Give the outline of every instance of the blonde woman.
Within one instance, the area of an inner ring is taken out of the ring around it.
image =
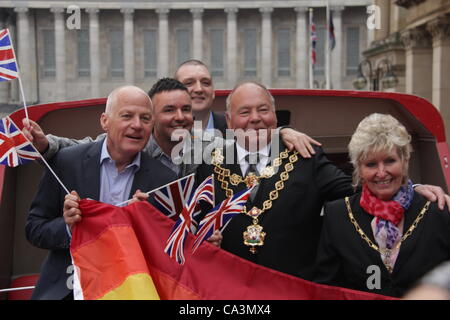
[[[315,278],[316,282],[393,296],[401,296],[422,276],[440,263],[450,258],[450,215],[447,208],[440,210],[435,203],[430,203],[422,196],[415,192],[408,177],[408,168],[411,150],[411,138],[404,126],[390,115],[372,114],[361,121],[351,139],[349,146],[349,156],[354,167],[353,182],[355,186],[361,186],[361,192],[349,197],[329,203],[325,208],[325,215],[317,259],[317,273]]]

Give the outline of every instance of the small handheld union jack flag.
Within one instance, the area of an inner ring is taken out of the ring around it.
[[[0,120],[0,164],[7,165],[11,167],[15,167],[41,157],[39,154],[14,123],[8,116]]]
[[[196,239],[193,245],[193,251],[195,252],[202,242],[212,236],[215,230],[223,229],[233,217],[242,212],[243,207],[246,203],[252,189],[250,188],[237,193],[232,197],[227,198],[209,212],[200,223],[198,233],[197,231]]]
[[[181,179],[175,181],[166,186],[152,192],[155,202],[155,206],[163,213],[167,216],[174,220],[177,220],[183,208],[188,201],[193,189],[195,179],[194,178],[194,173]]]
[[[185,259],[184,256],[184,246],[187,235],[191,231],[191,227],[193,223],[193,215],[199,201],[203,200],[214,206],[214,182],[213,175],[211,175],[200,184],[191,197],[188,203],[184,206],[179,218],[175,224],[169,237],[164,251],[173,259],[177,261],[180,264],[184,264]]]
[[[0,81],[7,81],[12,80],[18,78],[18,71],[17,64],[9,33],[8,29],[0,30]]]

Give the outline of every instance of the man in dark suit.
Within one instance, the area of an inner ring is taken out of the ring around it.
[[[26,225],[26,236],[33,245],[50,251],[41,269],[39,280],[33,293],[32,299],[71,299],[71,276],[73,271],[69,250],[71,237],[70,232],[72,226],[82,218],[78,205],[79,198],[89,198],[112,204],[118,204],[140,194],[139,190],[147,191],[176,179],[176,175],[158,161],[150,158],[147,154],[141,151],[146,145],[153,127],[153,109],[151,101],[146,93],[137,87],[125,86],[115,90],[109,95],[104,113],[101,116],[100,122],[107,135],[104,139],[63,149],[52,159],[52,167],[68,189],[73,191],[68,195],[47,170],[41,181],[36,197],[32,203]]]
[[[216,204],[251,185],[254,180],[257,184],[243,212],[233,218],[222,232],[222,248],[252,262],[309,280],[313,278],[315,260],[322,224],[320,213],[324,201],[333,200],[353,194],[351,179],[327,159],[321,147],[315,147],[315,154],[310,158],[304,158],[295,151],[289,151],[280,139],[272,136],[277,123],[274,98],[266,88],[259,84],[250,82],[237,85],[227,98],[227,122],[229,127],[235,131],[235,143],[223,150],[218,149],[213,153],[211,165],[201,165],[197,170],[196,181],[202,181],[209,175],[214,174]],[[445,199],[442,189],[432,186],[422,186],[415,189],[431,200],[435,201],[434,191],[439,198],[439,205],[443,207]]]
[[[235,131],[236,142],[219,154],[217,150],[213,157],[212,165],[202,165],[197,172],[199,182],[210,174],[215,173],[215,189],[216,203],[247,187],[251,176],[258,181],[257,191],[252,192],[251,198],[246,205],[245,212],[235,216],[223,231],[222,248],[250,261],[287,273],[307,279],[312,279],[314,261],[320,233],[321,223],[320,213],[324,200],[336,199],[352,193],[351,179],[331,163],[325,156],[320,147],[315,147],[316,154],[311,158],[303,158],[296,152],[290,152],[278,137],[271,138],[277,123],[273,98],[264,86],[254,83],[245,83],[236,87],[227,99],[227,125]],[[257,155],[256,160],[251,160],[253,151]],[[255,140],[260,142],[255,146]],[[251,135],[252,129],[255,135]]]
[[[223,135],[225,138],[226,136],[226,129],[228,128],[225,115],[222,113],[211,111],[214,127],[215,129],[220,131]]]

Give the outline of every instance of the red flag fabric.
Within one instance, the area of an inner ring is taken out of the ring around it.
[[[125,207],[118,207],[90,200],[82,200],[80,204],[83,220],[74,227],[71,248],[71,252],[79,285],[80,295],[75,292],[75,296],[81,296],[85,299],[210,299],[220,300],[269,299],[273,300],[288,299],[374,299],[381,300],[393,298],[342,288],[320,285],[260,266],[231,254],[206,242],[201,245],[193,255],[192,250],[193,236],[189,233],[185,253],[186,261],[184,265],[180,265],[164,253],[165,242],[171,232],[174,222],[165,216],[147,202],[138,202]]]

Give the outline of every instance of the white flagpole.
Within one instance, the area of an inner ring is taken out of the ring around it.
[[[19,85],[20,90],[24,108],[26,119],[29,120],[29,117],[26,102],[25,96],[21,79],[20,74],[18,59],[15,52],[13,42],[10,34],[9,29],[6,29],[11,43],[11,46],[16,63],[17,71],[18,75]]]
[[[6,289],[0,289],[0,293],[9,292],[17,291],[26,290],[34,289],[36,287],[34,286],[27,286],[25,287],[10,288]]]
[[[331,60],[330,39],[330,15],[329,0],[327,0],[326,7],[326,43],[325,48],[326,68],[326,89],[330,90],[331,88]]]
[[[312,56],[313,50],[312,39],[312,35],[313,15],[313,8],[309,8],[309,60],[308,58],[309,64],[309,88],[312,89],[314,88],[314,82],[313,65]]]
[[[68,194],[70,194],[69,190],[66,187],[59,178],[53,170],[45,159],[40,153],[34,146],[31,142],[30,143],[39,155],[40,155],[41,159],[46,166],[53,175],[55,178],[60,184],[66,192]]]
[[[23,89],[22,80],[21,82],[20,73],[18,77],[19,82],[19,86],[22,98],[25,114],[27,120],[29,120],[29,117],[26,102],[25,95]]]
[[[168,186],[169,185],[178,181],[180,181],[189,177],[195,175],[195,173],[193,173],[189,175],[173,181],[166,184],[162,186],[160,186],[150,191],[146,192],[147,195],[149,195],[154,192],[160,189]],[[116,206],[120,206],[125,204],[134,199],[132,198],[130,199],[115,205]]]

